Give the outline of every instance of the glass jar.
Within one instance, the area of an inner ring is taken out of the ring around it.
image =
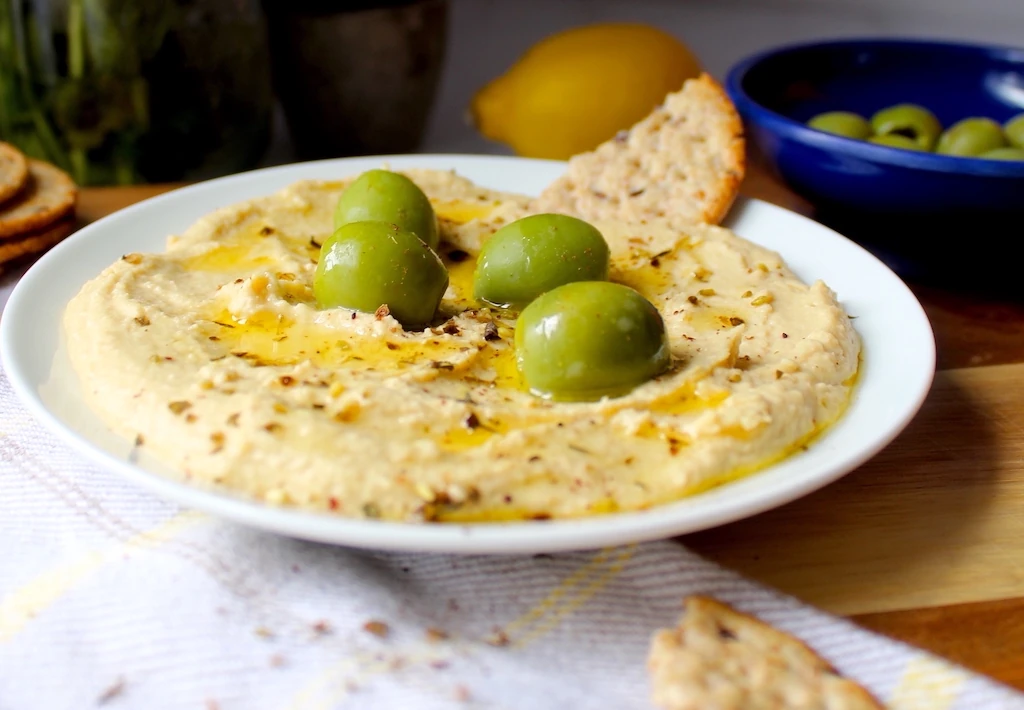
[[[265,23],[259,0],[0,0],[0,140],[11,142],[30,155],[66,169],[81,186],[204,179],[254,167],[267,147],[273,103]]]

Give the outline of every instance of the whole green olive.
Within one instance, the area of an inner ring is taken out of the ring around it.
[[[1002,147],[984,153],[977,157],[985,159],[1011,161],[1024,161],[1024,149],[1015,147]]]
[[[875,113],[871,119],[871,126],[875,136],[891,135],[895,134],[910,138],[923,150],[929,151],[933,149],[942,130],[942,126],[936,117],[927,109],[916,104],[904,103],[883,109]]]
[[[826,132],[850,138],[861,140],[867,139],[872,133],[871,127],[867,120],[856,113],[845,111],[833,111],[816,115],[808,121],[807,125],[812,128]]]
[[[975,157],[995,149],[1007,146],[1007,140],[1000,125],[992,119],[972,117],[957,122],[942,133],[935,151],[940,154],[966,157]]]
[[[1008,120],[1003,126],[1004,132],[1009,142],[1015,147],[1024,149],[1024,112]]]
[[[589,223],[571,216],[556,214],[539,214],[522,218],[506,225],[493,234],[484,244],[478,257],[474,278],[474,297],[500,307],[522,307],[543,293],[569,282],[607,280],[609,268],[609,248],[601,233]]]
[[[348,223],[338,229],[323,243],[313,282],[313,290],[318,306],[322,309],[340,307],[372,313],[385,304],[390,314],[405,327],[423,326],[432,320],[449,283],[448,273],[438,255],[412,232],[387,222],[364,221]]]
[[[656,308],[636,291],[626,286],[604,281],[587,281],[563,285],[538,297],[521,314],[516,325],[515,338],[517,364],[531,392],[545,398],[562,401],[593,401],[605,396],[614,397],[626,394],[639,385],[662,373],[670,366],[671,358],[663,320]]]
[[[927,152],[918,142],[911,138],[897,133],[892,134],[886,134],[868,137],[869,142],[890,147],[921,152]]]
[[[414,182],[404,175],[386,170],[377,169],[364,172],[344,190],[337,203],[334,215],[334,225],[335,229],[352,222],[369,221],[381,221],[391,223],[415,234],[431,248],[436,249],[439,243],[439,231],[436,215],[428,198]]]

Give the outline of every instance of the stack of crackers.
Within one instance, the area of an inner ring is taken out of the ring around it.
[[[49,163],[28,158],[12,145],[0,141],[0,269],[13,262],[41,254],[72,233],[75,227],[75,208],[78,192],[74,181],[63,171]]]

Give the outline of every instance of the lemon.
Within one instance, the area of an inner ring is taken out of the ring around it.
[[[571,29],[552,35],[533,46],[504,74],[490,82],[475,95],[470,106],[472,122],[486,138],[508,145],[517,155],[561,160],[591,149],[642,119],[671,92],[678,90],[687,79],[700,75],[701,67],[693,53],[680,41],[655,27],[633,23],[603,23]]]

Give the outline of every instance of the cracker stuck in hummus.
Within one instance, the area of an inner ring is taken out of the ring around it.
[[[802,284],[777,255],[717,226],[650,220],[646,224],[593,220],[611,248],[611,280],[634,287],[657,307],[664,319],[673,358],[669,371],[619,397],[590,402],[552,402],[529,393],[520,380],[514,349],[515,314],[474,303],[471,286],[476,254],[498,227],[527,213],[529,198],[483,189],[450,172],[411,170],[405,173],[428,195],[440,220],[441,254],[451,279],[434,324],[407,331],[383,308],[370,314],[341,308],[318,310],[311,293],[320,244],[332,233],[332,210],[347,182],[303,181],[272,195],[221,209],[170,240],[164,254],[127,254],[84,287],[66,309],[69,354],[91,405],[112,428],[171,466],[185,479],[265,501],[358,517],[410,521],[451,521],[567,518],[642,509],[697,493],[763,467],[793,452],[843,414],[858,367],[859,340],[834,293],[824,283]]]

